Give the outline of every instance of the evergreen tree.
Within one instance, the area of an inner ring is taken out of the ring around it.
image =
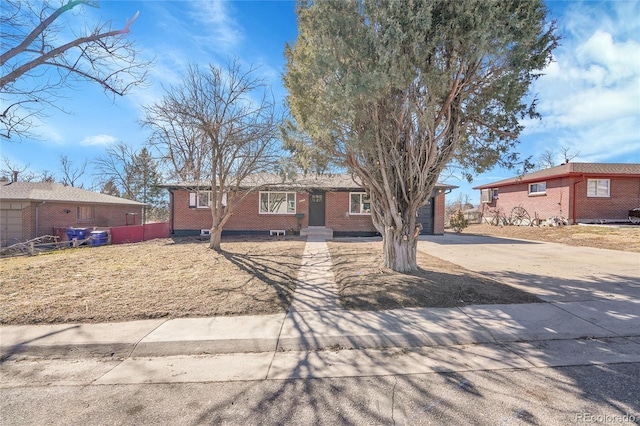
[[[441,171],[454,160],[468,173],[484,171],[498,163],[512,163],[522,117],[536,117],[535,102],[528,103],[523,100],[531,83],[551,59],[551,53],[557,42],[554,24],[546,21],[547,10],[542,0],[469,0],[465,1],[415,0],[398,1],[317,0],[298,2],[299,33],[295,45],[286,47],[287,67],[284,84],[289,91],[288,103],[299,130],[307,134],[307,138],[293,138],[287,142],[296,152],[308,153],[308,140],[314,151],[324,153],[359,177],[371,200],[373,223],[383,237],[383,264],[393,270],[406,272],[416,270],[417,239],[422,227],[416,221],[417,212],[429,199]]]

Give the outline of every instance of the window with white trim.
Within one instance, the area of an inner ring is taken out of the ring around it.
[[[199,208],[207,208],[211,207],[211,193],[209,192],[198,192],[197,195],[197,202],[196,207]]]
[[[538,183],[533,183],[529,184],[529,189],[528,191],[529,195],[537,195],[546,194],[546,182],[536,182]]]
[[[259,212],[266,214],[296,214],[295,192],[260,192],[260,201]]]
[[[610,197],[610,179],[587,179],[587,197]]]
[[[350,193],[350,214],[371,214],[370,198],[368,194],[364,193]]]
[[[189,207],[194,208],[210,208],[212,204],[212,195],[211,191],[200,191],[198,192],[191,192],[189,200]],[[227,193],[225,192],[222,197],[222,204],[225,208],[227,204]]]

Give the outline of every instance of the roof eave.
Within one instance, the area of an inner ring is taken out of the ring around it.
[[[565,173],[547,176],[532,178],[506,181],[500,181],[471,188],[477,190],[498,188],[520,184],[527,183],[540,182],[548,180],[569,177],[586,177],[619,178],[621,177],[626,178],[636,178],[640,177],[640,174],[618,173],[580,172],[568,172],[570,173]]]

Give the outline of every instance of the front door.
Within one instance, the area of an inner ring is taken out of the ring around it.
[[[309,197],[309,226],[325,226],[325,192],[321,191],[316,191],[314,192],[310,192]]]

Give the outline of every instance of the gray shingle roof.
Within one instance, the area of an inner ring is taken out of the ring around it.
[[[101,204],[121,205],[144,206],[145,204],[139,202],[82,189],[49,182],[14,182],[0,184],[0,200],[25,201],[47,201]]]
[[[241,184],[241,188],[254,188],[257,186],[264,186],[271,189],[298,189],[302,190],[315,189],[335,190],[338,189],[361,189],[362,185],[349,174],[314,175],[310,176],[299,176],[293,180],[284,180],[280,175],[272,173],[259,173],[248,176]],[[202,182],[199,184],[195,182],[180,182],[182,183],[160,185],[161,187],[173,189],[184,189],[207,188],[211,185],[209,182]],[[457,188],[457,186],[437,183],[436,187],[440,189],[450,189]]]
[[[640,164],[634,163],[570,163],[572,162],[558,166],[537,171],[520,176],[510,178],[474,187],[473,189],[481,189],[505,186],[512,184],[530,182],[559,177],[574,175],[598,175],[607,176],[618,175],[623,176],[627,175],[634,176],[640,176]]]

